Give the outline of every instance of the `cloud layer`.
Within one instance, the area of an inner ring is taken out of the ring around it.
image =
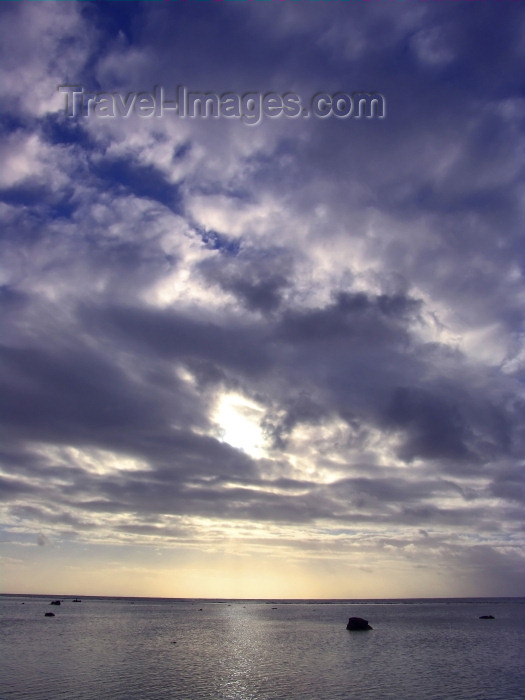
[[[29,566],[41,571],[40,587],[55,581],[39,558],[44,550],[72,586],[83,566],[108,567],[108,556],[155,570],[144,551],[151,546],[182,579],[211,566],[223,588],[196,586],[205,595],[285,595],[279,566],[305,578],[303,595],[524,595],[523,531],[525,430],[524,362],[523,123],[525,108],[518,67],[523,63],[525,15],[518,6],[366,5],[148,4],[18,3],[2,6],[2,74],[0,211],[3,245],[1,300],[4,314],[2,373],[4,540],[11,589],[31,590],[21,582]],[[387,117],[382,120],[265,118],[257,127],[226,119],[67,118],[58,86],[68,83],[106,92],[151,91],[156,84],[213,92],[296,92],[306,100],[317,92],[376,90],[387,97]],[[234,560],[271,572],[263,589],[252,582],[241,590],[223,577]],[[158,586],[147,582],[122,593],[193,594],[180,583]],[[72,545],[84,547],[84,558],[72,555]]]

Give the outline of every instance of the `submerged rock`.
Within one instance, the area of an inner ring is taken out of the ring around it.
[[[368,621],[362,618],[356,617],[350,617],[347,625],[346,629],[352,631],[364,631],[373,629],[368,623]]]
[[[50,612],[46,612],[44,615],[47,617],[54,617],[55,615],[54,613]]]
[[[480,619],[494,619],[496,618],[492,615],[483,615],[478,618]]]

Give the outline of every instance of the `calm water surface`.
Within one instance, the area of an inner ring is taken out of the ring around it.
[[[2,631],[0,698],[32,700],[204,700],[387,700],[525,700],[525,599],[394,601],[321,604],[317,602],[291,604],[240,601],[236,602],[86,599],[77,604],[66,598],[60,606],[49,606],[51,598],[2,596],[0,600]],[[374,631],[349,633],[345,628],[349,615],[368,618]],[[478,620],[482,614],[493,614],[496,620]],[[45,618],[44,612],[55,612],[55,618]]]

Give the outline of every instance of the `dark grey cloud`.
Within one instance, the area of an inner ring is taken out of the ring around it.
[[[263,373],[270,360],[265,346],[266,332],[263,327],[233,317],[228,324],[218,323],[205,317],[201,319],[193,318],[186,314],[149,308],[117,307],[108,307],[104,309],[86,309],[81,312],[95,333],[100,326],[111,333],[116,333],[135,346],[149,347],[154,354],[169,358],[213,360],[220,366],[255,375]]]
[[[266,313],[274,311],[281,305],[285,291],[292,285],[290,279],[293,270],[294,260],[290,250],[283,248],[276,248],[265,250],[243,250],[234,257],[228,257],[222,256],[205,260],[200,265],[201,272],[208,281],[218,284],[224,290],[232,293],[248,310]]]

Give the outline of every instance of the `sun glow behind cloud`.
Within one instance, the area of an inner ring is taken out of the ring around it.
[[[266,440],[260,425],[260,421],[263,415],[263,408],[254,401],[236,393],[221,394],[211,418],[218,425],[218,437],[223,441],[234,447],[238,448],[255,458],[266,456]]]

